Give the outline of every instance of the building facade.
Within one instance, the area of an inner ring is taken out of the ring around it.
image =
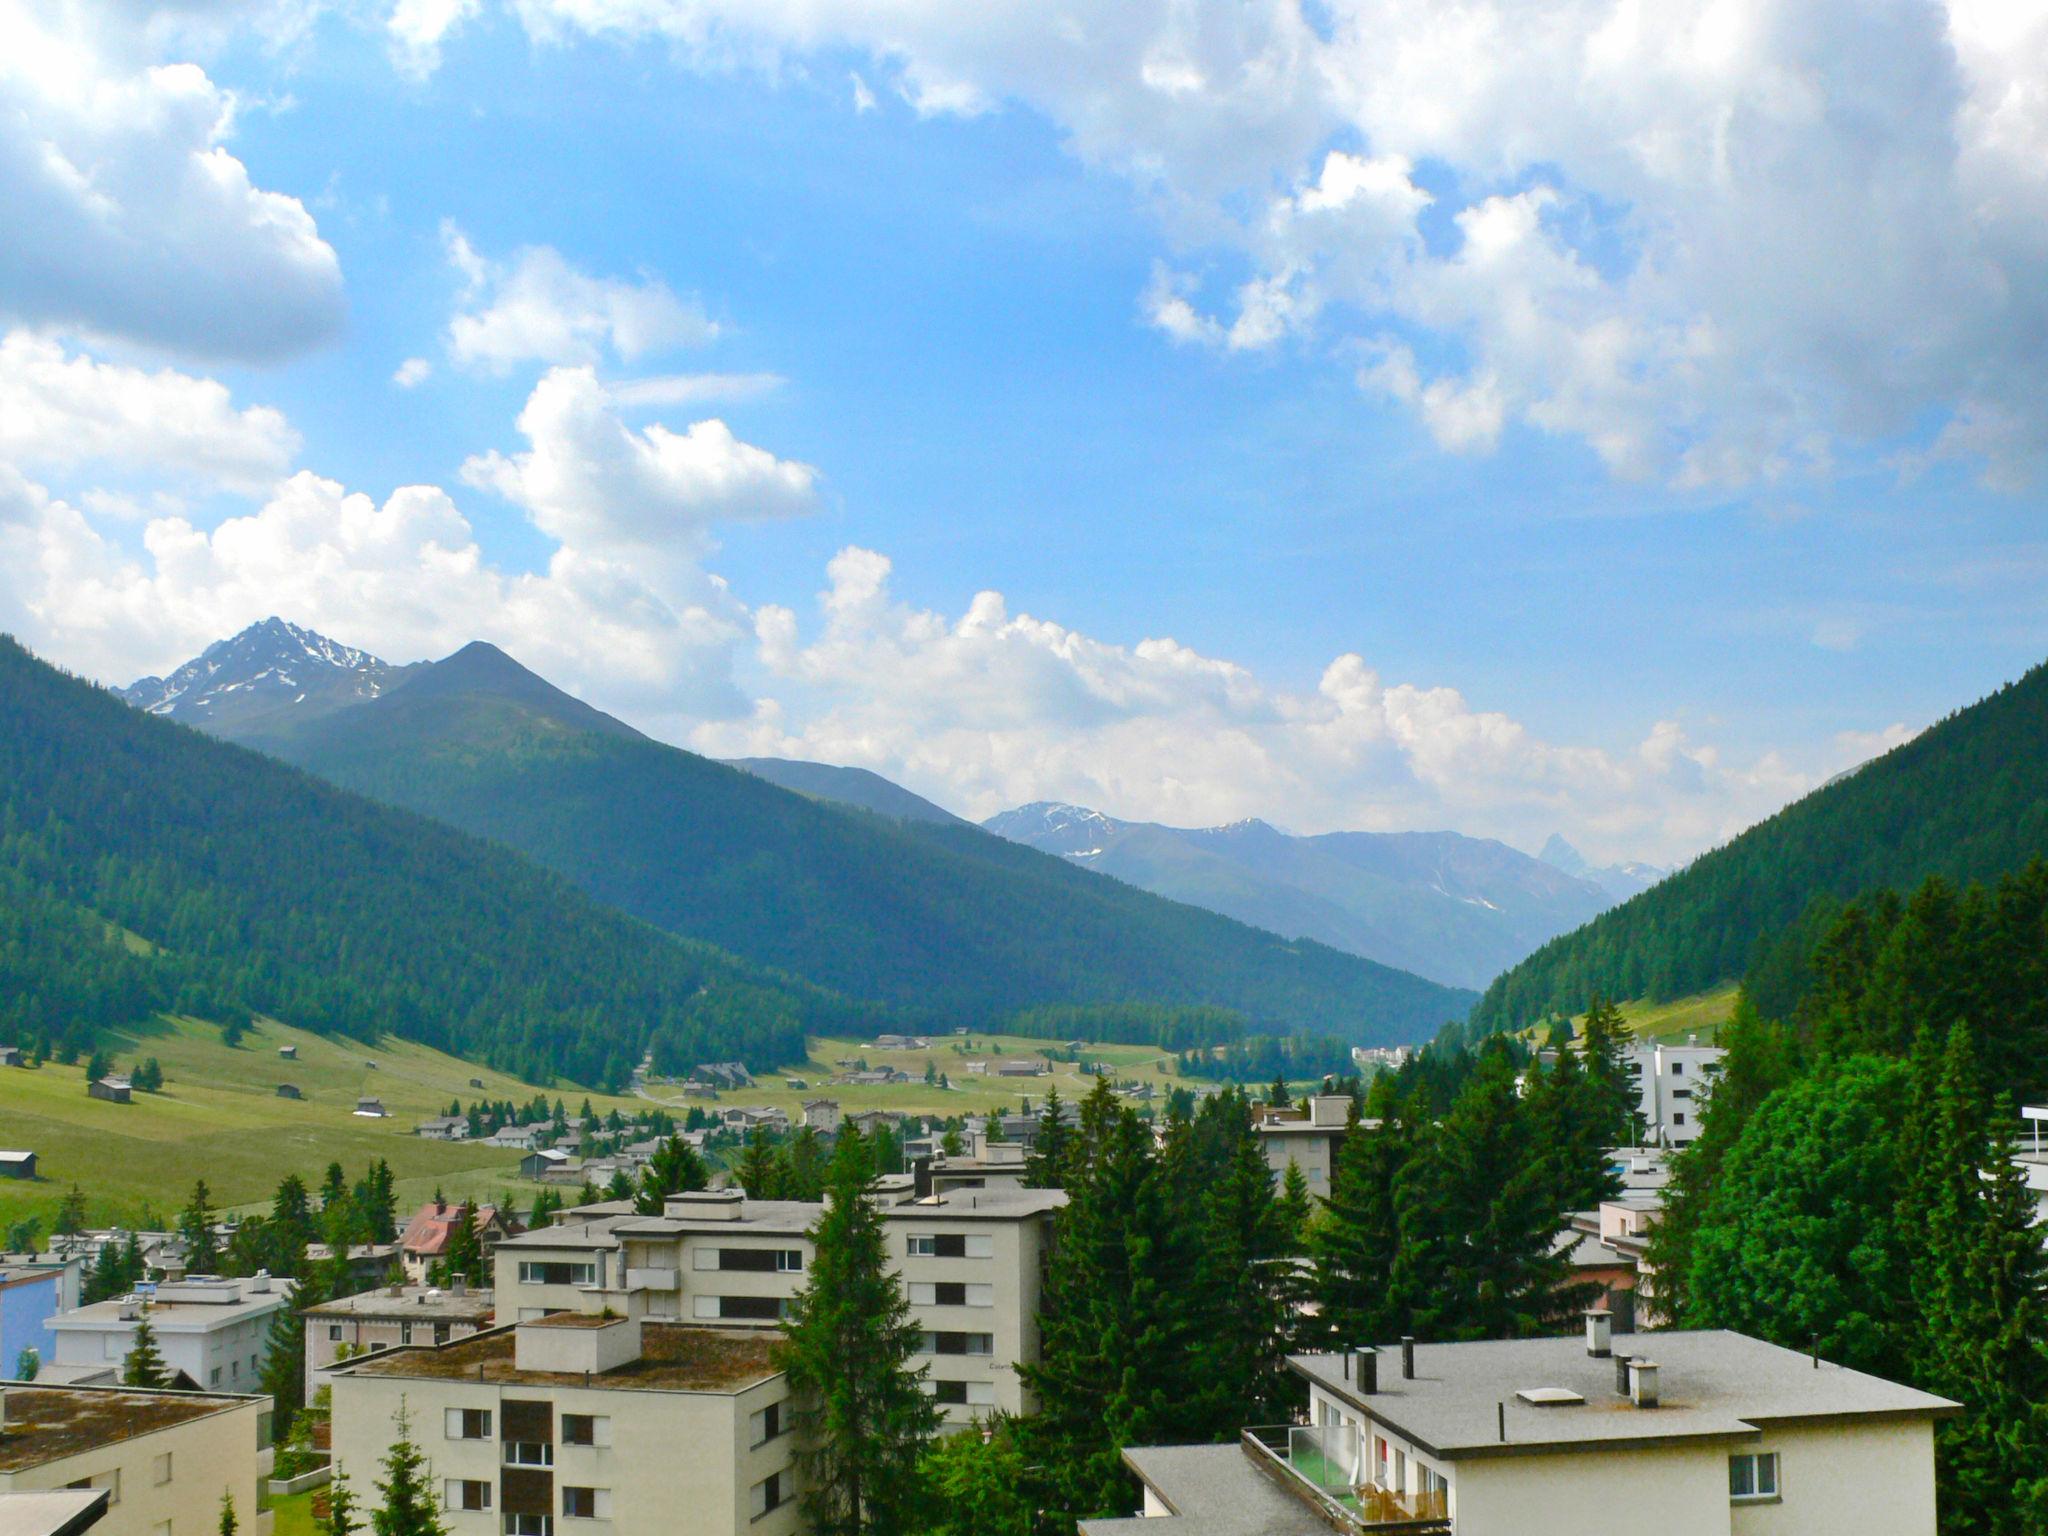
[[[311,1401],[333,1367],[355,1357],[413,1345],[443,1344],[477,1333],[493,1324],[493,1293],[471,1289],[464,1283],[444,1288],[392,1285],[332,1300],[304,1309],[305,1401]]]
[[[394,1438],[401,1404],[427,1460],[450,1536],[576,1536],[675,1530],[702,1536],[794,1536],[801,1530],[787,1388],[768,1336],[630,1319],[566,1314],[503,1327],[447,1344],[397,1350],[344,1366],[331,1379],[334,1462],[359,1481],[368,1479]]]
[[[1664,1044],[1630,1046],[1626,1057],[1637,1079],[1638,1111],[1644,1126],[1644,1140],[1652,1146],[1682,1147],[1697,1139],[1706,1095],[1726,1053],[1720,1048],[1700,1045],[1691,1036],[1686,1045]]]
[[[81,1307],[49,1319],[57,1363],[68,1366],[112,1366],[117,1372],[134,1345],[134,1335],[146,1311],[165,1365],[178,1385],[201,1391],[256,1391],[269,1353],[271,1322],[290,1303],[291,1282],[260,1275],[244,1280],[200,1276],[157,1285],[152,1296],[132,1296]]]

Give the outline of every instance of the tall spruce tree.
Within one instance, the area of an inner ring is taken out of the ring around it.
[[[278,1441],[288,1434],[303,1408],[305,1385],[305,1345],[307,1321],[303,1311],[328,1299],[324,1289],[327,1276],[317,1267],[300,1279],[289,1305],[277,1311],[269,1328],[269,1350],[261,1372],[261,1385],[273,1398],[273,1435]]]
[[[672,1135],[658,1144],[642,1174],[639,1186],[634,1196],[636,1213],[647,1216],[660,1216],[668,1195],[707,1189],[710,1175],[701,1157],[680,1135]]]
[[[1243,1425],[1280,1422],[1290,1416],[1295,1397],[1286,1363],[1295,1298],[1292,1234],[1273,1194],[1271,1171],[1250,1125],[1250,1102],[1234,1092],[1216,1097],[1227,1105],[1221,1165],[1210,1179],[1188,1187],[1199,1239],[1186,1302],[1199,1318],[1197,1386],[1200,1391],[1205,1434],[1215,1440],[1234,1438]]]
[[[216,1273],[220,1257],[213,1228],[216,1218],[208,1185],[202,1178],[196,1183],[190,1199],[179,1215],[177,1229],[185,1247],[185,1263],[188,1274]]]
[[[218,1536],[235,1536],[239,1528],[239,1523],[231,1490],[224,1489],[222,1493],[218,1523]]]
[[[1392,1265],[1400,1243],[1397,1189],[1401,1173],[1411,1159],[1421,1107],[1403,1105],[1393,1076],[1376,1077],[1368,1098],[1365,1120],[1349,1129],[1339,1145],[1331,1189],[1312,1237],[1310,1291],[1316,1302],[1313,1332],[1324,1347],[1345,1348],[1386,1341],[1410,1330],[1411,1320],[1396,1304],[1390,1289]]]
[[[145,1310],[136,1327],[131,1348],[124,1359],[121,1382],[130,1387],[153,1389],[168,1388],[171,1384],[171,1376],[159,1350],[154,1329]]]
[[[464,1276],[471,1285],[480,1284],[484,1275],[485,1257],[476,1204],[471,1200],[465,1200],[459,1209],[442,1256],[435,1266],[442,1284],[451,1284],[456,1275]]]
[[[1282,1178],[1280,1192],[1275,1201],[1288,1254],[1301,1254],[1306,1250],[1314,1208],[1306,1176],[1296,1161],[1290,1158]]]
[[[336,1462],[328,1488],[324,1515],[316,1498],[314,1523],[321,1536],[351,1536],[362,1528],[361,1515],[352,1484],[343,1467]]]
[[[1026,1159],[1026,1186],[1036,1188],[1064,1188],[1074,1132],[1064,1115],[1064,1107],[1056,1087],[1049,1091],[1037,1125],[1034,1141]]]
[[[789,1305],[782,1356],[795,1409],[804,1516],[813,1536],[892,1536],[911,1529],[920,1505],[919,1461],[941,1418],[911,1361],[922,1348],[922,1336],[889,1259],[885,1229],[869,1189],[871,1157],[856,1129],[843,1131],[831,1168],[826,1209],[810,1232],[815,1251],[805,1286]]]

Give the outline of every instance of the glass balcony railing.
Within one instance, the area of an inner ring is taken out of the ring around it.
[[[1283,1485],[1314,1507],[1340,1532],[1390,1536],[1448,1536],[1452,1531],[1446,1492],[1397,1492],[1380,1485],[1367,1463],[1364,1439],[1355,1427],[1341,1424],[1321,1426],[1269,1426],[1244,1429],[1241,1436],[1247,1453],[1276,1473]]]

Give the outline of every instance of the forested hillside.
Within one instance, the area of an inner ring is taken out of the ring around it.
[[[932,1020],[980,1027],[1041,1004],[1141,1002],[1231,1008],[1260,1028],[1314,1027],[1364,1044],[1415,1040],[1464,1013],[1474,996],[1310,942],[1295,942],[1080,871],[964,824],[906,823],[819,803],[734,768],[643,738],[552,688],[491,647],[476,645],[422,671],[383,698],[317,720],[267,746],[340,784],[517,848],[625,912],[839,992]]]
[[[259,1012],[308,1029],[411,1038],[544,1081],[558,1073],[592,1085],[621,1083],[647,1044],[668,1062],[739,1056],[761,1065],[803,1059],[806,1027],[858,1026],[861,1011],[711,949],[674,938],[599,905],[561,877],[454,830],[335,789],[284,765],[132,710],[110,695],[52,669],[0,636],[0,1040],[88,1046],[97,1031],[167,1010],[236,1022]]]
[[[1759,954],[1759,944],[1800,919],[1817,900],[1847,901],[1881,887],[1912,887],[1933,873],[1960,882],[1996,877],[2048,852],[2048,668],[2039,668],[1852,774],[1815,792],[1628,902],[1549,944],[1493,982],[1469,1021],[1472,1035],[1525,1025],[1554,1010],[1576,1014],[1595,996],[1664,998],[1696,992],[1741,976]]]

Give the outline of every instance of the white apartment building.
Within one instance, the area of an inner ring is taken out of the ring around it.
[[[814,1250],[808,1235],[824,1209],[817,1203],[749,1200],[738,1189],[673,1196],[661,1217],[604,1217],[586,1227],[555,1226],[508,1240],[497,1249],[496,1296],[500,1321],[530,1320],[556,1311],[593,1312],[608,1306],[625,1317],[772,1331],[806,1278]],[[1038,1358],[1037,1313],[1043,1262],[1064,1192],[1014,1189],[957,1189],[882,1205],[892,1258],[924,1337],[928,1386],[952,1422],[1030,1407],[1015,1365]]]
[[[100,1386],[48,1386],[10,1383],[0,1391],[0,1494],[91,1488],[108,1493],[107,1513],[93,1526],[94,1536],[207,1536],[218,1529],[223,1492],[232,1495],[243,1530],[262,1536],[269,1516],[258,1516],[259,1480],[268,1470],[267,1432],[271,1403],[267,1396],[152,1391]]]
[[[672,1531],[701,1536],[793,1536],[801,1529],[786,1382],[773,1360],[774,1338],[756,1333],[567,1313],[502,1327],[436,1346],[402,1348],[339,1367],[332,1380],[332,1446],[335,1462],[365,1488],[395,1437],[401,1404],[428,1463],[450,1536],[581,1536]]]
[[[276,1314],[291,1304],[292,1282],[260,1274],[243,1280],[200,1276],[156,1285],[153,1294],[128,1296],[78,1308],[48,1319],[47,1327],[55,1342],[55,1363],[68,1367],[111,1367],[118,1375],[146,1309],[160,1354],[176,1385],[204,1391],[251,1392],[259,1390],[262,1369],[269,1352],[271,1326]]]
[[[1587,1337],[1419,1346],[1293,1357],[1289,1363],[1309,1384],[1307,1424],[1245,1430],[1239,1446],[1133,1449],[1124,1458],[1144,1487],[1144,1513],[1136,1519],[1083,1521],[1083,1536],[1172,1536],[1138,1519],[1180,1519],[1201,1536],[1321,1536],[1396,1527],[1410,1536],[1583,1536],[1587,1532],[1633,1530],[1687,1536],[1935,1536],[1934,1425],[1961,1409],[1943,1399],[1728,1331],[1609,1335],[1603,1312],[1589,1314]]]
[[[305,1401],[311,1403],[332,1367],[352,1357],[415,1344],[443,1344],[490,1327],[494,1319],[494,1300],[490,1290],[475,1291],[459,1280],[448,1288],[390,1285],[329,1301],[304,1309]]]
[[[1681,1147],[1698,1138],[1706,1091],[1726,1054],[1721,1048],[1698,1045],[1694,1036],[1684,1045],[1661,1043],[1628,1047],[1626,1058],[1637,1079],[1638,1109],[1644,1128],[1644,1141],[1651,1146]]]

